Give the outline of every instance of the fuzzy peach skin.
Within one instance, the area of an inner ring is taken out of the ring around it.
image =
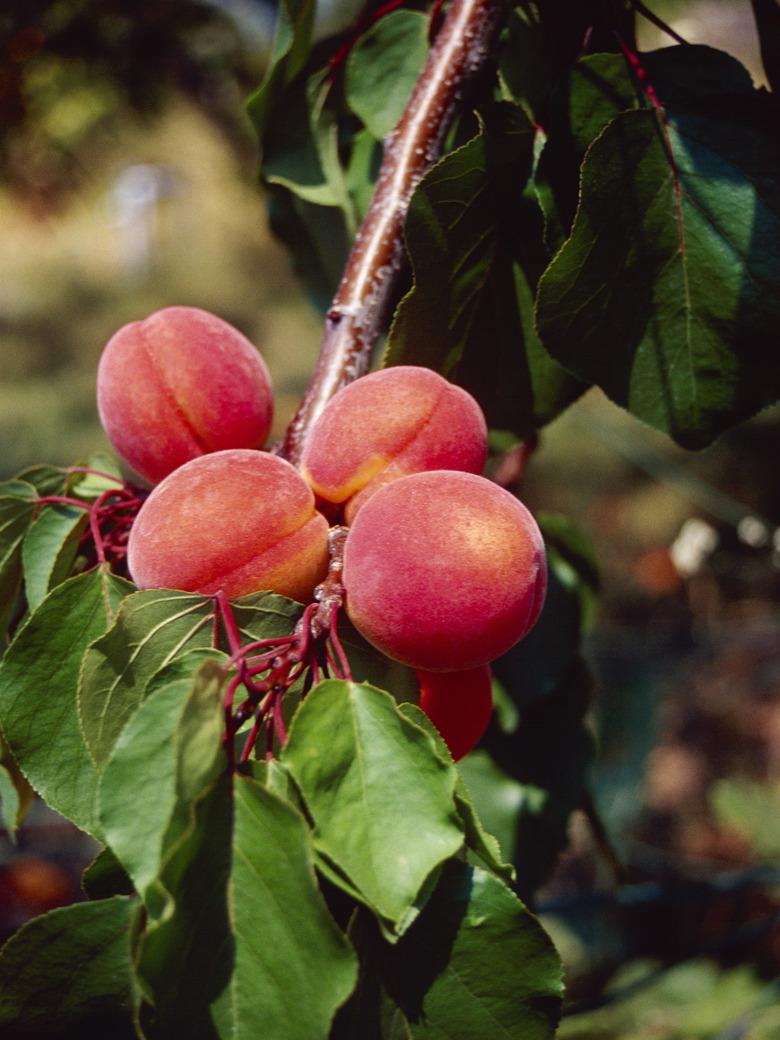
[[[170,588],[210,595],[222,590],[231,599],[262,590],[273,591],[308,603],[315,585],[324,578],[327,568],[327,520],[315,510],[312,492],[291,464],[266,452],[235,449],[204,455],[185,464],[162,481],[144,502],[132,527],[128,547],[128,566],[132,578],[140,588]]]
[[[399,477],[421,471],[443,469],[482,473],[487,457],[487,430],[484,415],[472,396],[428,368],[399,365],[367,375],[346,386],[332,398],[310,432],[302,455],[301,471],[320,499],[333,504],[344,504],[344,521],[350,524],[365,501],[382,486]]]
[[[454,761],[460,760],[474,748],[484,733],[489,723],[493,711],[491,674],[488,666],[484,665],[479,667],[455,672],[426,672],[419,669],[416,673],[420,689],[419,705],[438,730],[447,745]]]
[[[540,613],[546,589],[546,560],[542,536],[530,512],[508,492],[479,475],[448,471],[436,471],[404,477],[378,490],[359,512],[345,542],[343,577],[348,617],[365,638],[389,657],[416,668],[434,671],[462,670],[489,663],[527,634]]]
[[[222,319],[198,308],[178,306],[162,309],[144,320],[125,325],[106,344],[97,369],[97,402],[101,423],[114,448],[139,475],[154,484],[187,461],[207,453],[230,448],[261,448],[269,432],[273,413],[273,399],[269,372],[259,353],[246,337]]]

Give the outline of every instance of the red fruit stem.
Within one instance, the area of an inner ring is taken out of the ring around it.
[[[332,396],[341,388],[367,371],[372,350],[380,332],[403,262],[403,226],[412,192],[440,153],[442,142],[465,87],[484,66],[504,5],[497,0],[453,0],[398,125],[386,139],[384,156],[372,202],[352,248],[343,276],[326,317],[325,328],[314,373],[278,453],[297,466],[308,432]]]

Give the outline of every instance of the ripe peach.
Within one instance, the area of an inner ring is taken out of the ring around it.
[[[416,674],[420,687],[419,705],[439,731],[455,761],[461,759],[473,749],[487,728],[492,712],[492,693],[491,674],[488,666],[484,665],[476,668],[455,672],[427,672],[418,670]]]
[[[396,478],[422,471],[444,469],[481,473],[487,458],[487,432],[485,418],[477,402],[469,394],[431,370],[413,366],[398,366],[372,373],[348,385],[332,398],[311,430],[302,454],[301,471],[320,499],[333,504],[344,504],[345,523],[351,523],[358,510],[375,491]]]
[[[401,478],[377,491],[358,513],[346,539],[343,574],[348,617],[363,636],[387,656],[418,669],[442,671],[472,668],[491,662],[530,631],[542,607],[546,586],[546,566],[543,540],[531,513],[507,491],[478,475],[448,471],[434,471]]]
[[[327,520],[315,510],[313,492],[289,463],[268,453],[245,449],[233,449],[201,456],[176,469],[155,488],[141,508],[131,530],[128,547],[128,565],[131,576],[140,588],[170,588],[212,595],[221,589],[230,599],[265,589],[307,602],[315,585],[324,578],[327,568]]]
[[[270,378],[265,363],[249,340],[222,319],[198,308],[178,306],[162,309],[144,320],[125,325],[108,341],[100,360],[97,378],[98,409],[103,428],[117,451],[137,473],[153,484],[187,461],[210,452],[232,448],[260,448],[265,441],[271,425],[273,402]]]

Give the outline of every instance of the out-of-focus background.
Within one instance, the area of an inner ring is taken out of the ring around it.
[[[598,680],[593,718],[601,749],[593,777],[598,806],[629,883],[618,889],[604,853],[579,815],[571,824],[571,847],[539,898],[540,909],[566,960],[574,1013],[561,1028],[563,1037],[760,1040],[780,1037],[780,649],[780,409],[770,409],[700,454],[684,453],[592,391],[544,432],[524,483],[531,507],[574,517],[592,540],[602,570],[602,597],[586,647]],[[184,302],[213,310],[240,328],[261,348],[275,380],[278,434],[293,411],[314,360],[321,321],[296,284],[286,253],[271,236],[256,175],[256,147],[242,101],[259,81],[269,52],[274,11],[259,0],[140,0],[5,0],[0,18],[0,480],[35,461],[68,464],[108,446],[96,418],[93,377],[101,348],[117,327],[165,305]],[[48,810],[35,806],[15,845],[0,834],[0,931],[6,936],[28,916],[79,897],[78,872],[94,854],[94,846]],[[708,43],[740,57],[760,84],[762,74],[749,1],[679,0],[648,5],[690,42]],[[349,22],[360,4],[335,1],[321,15],[321,31]],[[640,19],[640,47],[647,50],[670,42],[650,21]]]

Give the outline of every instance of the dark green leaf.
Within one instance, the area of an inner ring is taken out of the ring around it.
[[[19,793],[12,777],[5,765],[0,764],[0,827],[4,828],[12,842],[15,842],[16,830],[19,820],[19,815],[21,807]]]
[[[438,887],[418,920],[396,946],[384,945],[369,951],[383,979],[385,990],[404,1014],[413,1040],[473,1040],[477,1037],[495,1040],[546,1040],[553,1036],[560,1012],[562,991],[561,964],[554,947],[541,926],[504,884],[488,873],[452,860],[444,868]],[[392,1036],[404,1036],[399,1021]]]
[[[437,756],[431,737],[399,715],[391,696],[370,686],[332,680],[318,685],[301,705],[293,721],[283,760],[299,787],[314,822],[317,845],[355,884],[378,913],[401,933],[415,912],[416,899],[429,875],[462,845],[463,837],[452,801],[457,772]]]
[[[496,838],[485,830],[471,800],[468,788],[464,783],[459,771],[454,794],[455,802],[464,832],[467,847],[481,859],[484,864],[498,876],[510,883],[514,880],[515,872],[511,865],[504,862],[501,849]],[[436,728],[423,711],[416,704],[404,703],[399,706],[399,712],[428,733],[434,741],[439,756],[444,761],[449,761],[451,757],[445,743]]]
[[[436,164],[421,182],[412,198],[406,223],[406,240],[415,283],[397,310],[389,336],[386,364],[424,364],[467,388],[481,402],[490,426],[525,435],[555,416],[583,390],[539,345],[532,323],[532,301],[537,278],[547,260],[542,243],[541,215],[535,201],[522,193],[531,171],[533,130],[518,108],[505,103],[490,110],[477,136]]]
[[[109,847],[104,847],[82,873],[81,886],[90,900],[104,899],[117,895],[132,895],[135,891],[134,885],[113,852]]]
[[[308,1040],[327,1036],[332,1016],[353,990],[357,977],[357,962],[353,951],[330,917],[316,883],[309,832],[303,818],[285,802],[249,778],[235,778],[235,814],[230,899],[235,940],[235,965],[231,988],[235,1038],[253,1040],[261,1035],[271,1040]]]
[[[261,141],[268,121],[285,88],[302,69],[308,57],[311,41],[311,35],[315,6],[314,0],[280,0],[275,40],[265,79],[248,103],[248,110]]]
[[[530,795],[528,810],[533,811],[533,791],[529,791],[501,770],[486,751],[478,750],[458,762],[458,769],[461,779],[478,813],[491,834],[495,836],[503,855],[512,862],[516,861],[517,818],[524,809],[524,804]]]
[[[217,1008],[229,1001],[228,985],[234,958],[227,892],[231,852],[231,812],[230,779],[224,774],[190,804],[186,827],[169,850],[149,896],[147,926],[136,951],[136,969],[145,1004],[141,1005],[140,1018],[148,1040],[165,1040],[183,1035],[194,1040],[210,1040],[233,1035],[232,1028],[220,1029],[217,1024],[225,1015],[230,1025],[230,1007]]]
[[[417,11],[395,11],[375,23],[360,39],[349,55],[345,71],[345,90],[347,103],[378,141],[383,140],[397,124],[427,57],[429,17]]]
[[[221,746],[223,723],[221,695],[223,679],[222,669],[208,660],[201,666],[193,680],[189,677],[172,682],[143,703],[129,721],[119,737],[101,778],[99,799],[101,820],[107,840],[133,881],[139,894],[147,900],[168,849],[176,842],[188,825],[191,804],[212,781],[226,761]]]
[[[35,512],[37,495],[34,486],[28,482],[17,479],[0,484],[0,640],[4,637],[11,619],[20,589],[22,574],[22,544],[26,532]]]
[[[556,251],[568,235],[573,221],[578,200],[580,164],[587,148],[603,129],[619,112],[640,107],[642,96],[629,72],[626,61],[621,54],[593,54],[580,60],[563,76],[553,95],[549,116],[545,124],[548,136],[535,170],[534,185],[545,216],[545,241],[551,253]]]
[[[81,537],[88,524],[88,516],[84,510],[62,505],[51,505],[42,508],[39,514],[30,527],[25,536],[22,553],[26,599],[30,609],[34,611],[52,588],[67,579],[73,566]]]
[[[15,479],[27,482],[34,487],[38,495],[42,496],[66,494],[68,489],[68,476],[65,469],[44,464],[27,467],[18,473]]]
[[[26,777],[49,805],[84,829],[98,836],[96,808],[97,775],[83,739],[78,717],[76,694],[80,665],[87,646],[106,631],[121,600],[134,588],[129,583],[97,567],[54,588],[19,632],[0,663],[0,717],[5,738]]]
[[[727,427],[747,417],[780,395],[773,334],[780,318],[780,255],[774,246],[780,236],[780,144],[761,124],[762,106],[757,99],[751,119],[744,113],[741,122],[722,121],[713,116],[671,115],[663,125],[652,112],[628,112],[617,117],[591,146],[582,167],[582,196],[571,237],[545,273],[539,285],[536,322],[548,350],[581,378],[596,382],[618,403],[689,448],[705,446]]]
[[[9,1038],[39,1038],[43,1040],[70,1040],[74,1037],[103,1036],[118,1040],[132,1040],[135,1034],[132,1024],[132,976],[129,933],[135,908],[133,901],[125,897],[114,898],[57,909],[26,924],[8,941],[0,954],[0,1033]]]
[[[146,683],[154,674],[186,650],[212,645],[214,608],[213,599],[171,590],[146,590],[133,593],[122,605],[112,628],[89,648],[83,662],[78,693],[79,714],[85,741],[99,772],[105,766],[122,728],[144,699]]]

